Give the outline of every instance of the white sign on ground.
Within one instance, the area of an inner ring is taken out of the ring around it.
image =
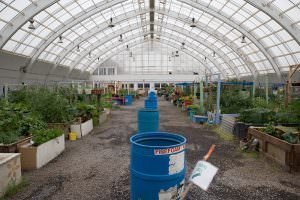
[[[201,188],[202,189],[206,191],[212,181],[218,170],[218,168],[211,164],[205,161],[201,160],[200,162],[199,160],[190,177],[190,181]]]

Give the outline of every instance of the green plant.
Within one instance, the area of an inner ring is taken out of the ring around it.
[[[271,124],[273,123],[269,123],[267,126],[261,129],[262,132],[266,133],[275,137],[279,137],[279,135],[277,131],[276,132],[276,128]]]
[[[60,129],[47,129],[43,130],[37,130],[33,132],[33,136],[32,138],[34,147],[35,146],[37,146],[47,142],[53,139],[62,135],[63,135],[63,131]]]
[[[286,132],[288,133],[284,133],[282,136],[282,140],[283,139],[289,143],[294,144],[300,144],[300,139],[298,134],[295,134],[291,132]]]
[[[79,117],[83,120],[81,121],[84,122],[88,120],[93,118],[97,118],[99,117],[99,113],[95,105],[93,105],[82,103],[77,103],[74,108],[74,117]]]
[[[7,188],[6,189],[5,193],[2,198],[1,196],[0,199],[0,200],[4,200],[8,199],[13,196],[19,192],[23,191],[29,184],[29,183],[26,179],[22,178],[21,182],[18,184],[9,184]]]
[[[69,112],[70,107],[71,107],[68,101],[64,96],[60,95],[54,91],[52,91],[46,88],[40,88],[33,90],[29,91],[29,94],[26,102],[34,113],[39,116],[44,121],[48,123],[64,123],[70,121],[71,117],[72,117]]]
[[[247,123],[265,124],[271,122],[275,120],[275,112],[269,109],[261,108],[252,108],[250,109],[246,109],[240,112],[240,114],[239,121]]]

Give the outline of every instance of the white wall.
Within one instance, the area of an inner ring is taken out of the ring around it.
[[[20,67],[25,66],[30,60],[31,58],[18,55],[8,53],[4,51],[0,51],[0,85],[7,84],[16,84],[22,82],[20,77],[25,74],[20,72]],[[27,72],[25,78],[24,83],[43,82],[46,80],[48,74],[53,66],[54,64],[41,61],[37,61],[33,66],[31,70]],[[59,66],[48,78],[49,81],[60,81],[65,80],[65,76],[68,72],[68,68],[61,66]],[[73,71],[68,79],[82,80],[89,79],[90,73],[85,73],[81,74],[80,70],[73,70]]]

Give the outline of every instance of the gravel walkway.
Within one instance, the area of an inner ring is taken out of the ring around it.
[[[124,200],[129,199],[129,159],[130,155],[129,138],[137,129],[136,110],[143,106],[143,99],[134,102],[134,106],[124,107],[119,110],[113,111],[111,119],[100,127],[94,129],[93,133],[77,141],[67,141],[64,153],[41,169],[23,173],[24,177],[29,181],[30,185],[11,199],[18,200],[84,200]],[[235,200],[270,199],[300,200],[300,174],[291,174],[285,171],[279,166],[261,156],[257,158],[248,158],[238,151],[238,141],[224,142],[215,133],[192,123],[188,121],[186,115],[166,101],[160,99],[159,103],[161,127],[161,131],[166,131],[180,133],[187,137],[188,141],[187,152],[187,165],[189,174],[197,161],[204,155],[213,143],[218,145],[209,161],[220,169],[207,193],[196,187],[192,188],[189,199],[198,200],[204,199],[213,200]]]

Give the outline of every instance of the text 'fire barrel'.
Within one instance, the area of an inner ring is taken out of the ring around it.
[[[134,135],[130,138],[131,146],[131,161],[130,165],[131,177],[131,200],[179,200],[180,195],[184,189],[184,181],[186,169],[185,168],[185,152],[186,138],[178,134],[159,132],[149,132]]]
[[[144,132],[155,132],[159,131],[159,111],[156,109],[143,109],[143,108],[138,111],[138,131],[139,133]]]

